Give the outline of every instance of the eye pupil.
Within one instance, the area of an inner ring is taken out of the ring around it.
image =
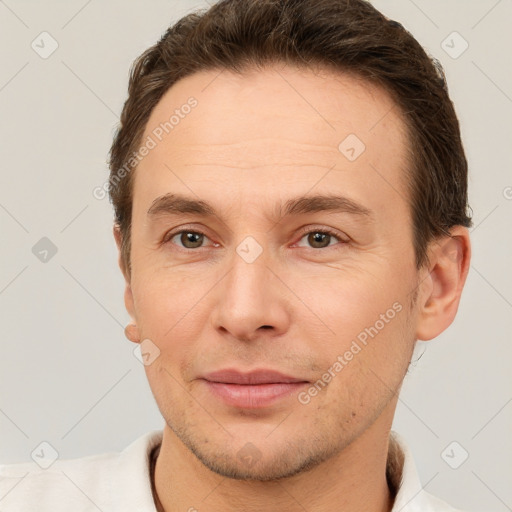
[[[184,232],[181,236],[181,242],[185,248],[195,248],[200,247],[203,241],[203,235],[199,233],[188,232]]]
[[[330,235],[326,233],[314,232],[313,232],[308,235],[308,241],[312,247],[317,248],[327,247],[329,245],[330,239]]]

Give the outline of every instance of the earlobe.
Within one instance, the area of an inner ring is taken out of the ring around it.
[[[451,236],[442,237],[431,244],[430,251],[430,270],[423,287],[423,292],[420,296],[421,300],[418,304],[419,309],[416,333],[416,338],[425,341],[432,339],[442,333],[453,321],[457,312],[462,292],[469,268],[471,254],[469,233],[466,227],[456,226],[450,230]]]
[[[127,339],[135,343],[140,343],[140,335],[136,324],[128,324],[125,328],[124,332]]]

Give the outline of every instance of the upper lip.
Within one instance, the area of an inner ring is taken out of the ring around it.
[[[279,383],[290,383],[307,382],[303,379],[294,377],[269,369],[259,369],[247,372],[243,372],[233,369],[225,369],[205,374],[202,378],[208,381],[213,382],[233,384],[248,385]]]

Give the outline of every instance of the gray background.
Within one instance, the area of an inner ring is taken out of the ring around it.
[[[0,270],[1,347],[0,370],[0,463],[27,461],[42,441],[49,442],[63,459],[121,449],[148,430],[164,426],[145,377],[143,366],[133,355],[134,345],[124,338],[123,329],[129,318],[122,303],[123,283],[111,230],[113,215],[108,199],[94,199],[92,191],[107,180],[107,154],[126,92],[129,66],[135,57],[157,40],[169,24],[196,7],[207,7],[205,1],[30,1],[0,0],[0,142],[0,220],[2,243]],[[512,428],[511,328],[512,318],[511,239],[512,193],[510,120],[512,112],[511,34],[512,4],[510,0],[455,1],[379,0],[374,4],[387,15],[401,22],[443,64],[460,120],[470,166],[470,195],[474,216],[472,266],[456,321],[440,338],[417,346],[418,360],[405,380],[394,428],[407,439],[418,462],[421,479],[427,490],[465,510],[512,510]],[[44,31],[48,31],[60,46],[45,60],[30,45]],[[41,262],[31,249],[45,236],[57,247],[57,253]],[[466,451],[470,457],[457,469],[450,468],[464,459]],[[459,57],[464,42],[454,30],[470,45]]]

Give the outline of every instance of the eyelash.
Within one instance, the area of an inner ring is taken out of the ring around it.
[[[328,228],[324,228],[318,229],[305,228],[304,230],[301,230],[299,241],[307,235],[311,233],[319,233],[328,235],[336,239],[338,243],[343,245],[348,243],[348,241],[341,238],[339,234],[333,230]],[[181,229],[170,233],[165,235],[162,244],[171,243],[171,240],[177,235],[185,233],[191,233],[201,235],[207,238],[209,237],[201,231],[196,230],[192,229],[185,229]],[[189,252],[190,251],[196,251],[200,249],[204,249],[204,247],[200,247],[195,249],[186,248],[178,245],[177,247],[181,250]],[[334,246],[328,245],[328,246],[320,248],[307,247],[309,249],[316,251],[334,248]]]

